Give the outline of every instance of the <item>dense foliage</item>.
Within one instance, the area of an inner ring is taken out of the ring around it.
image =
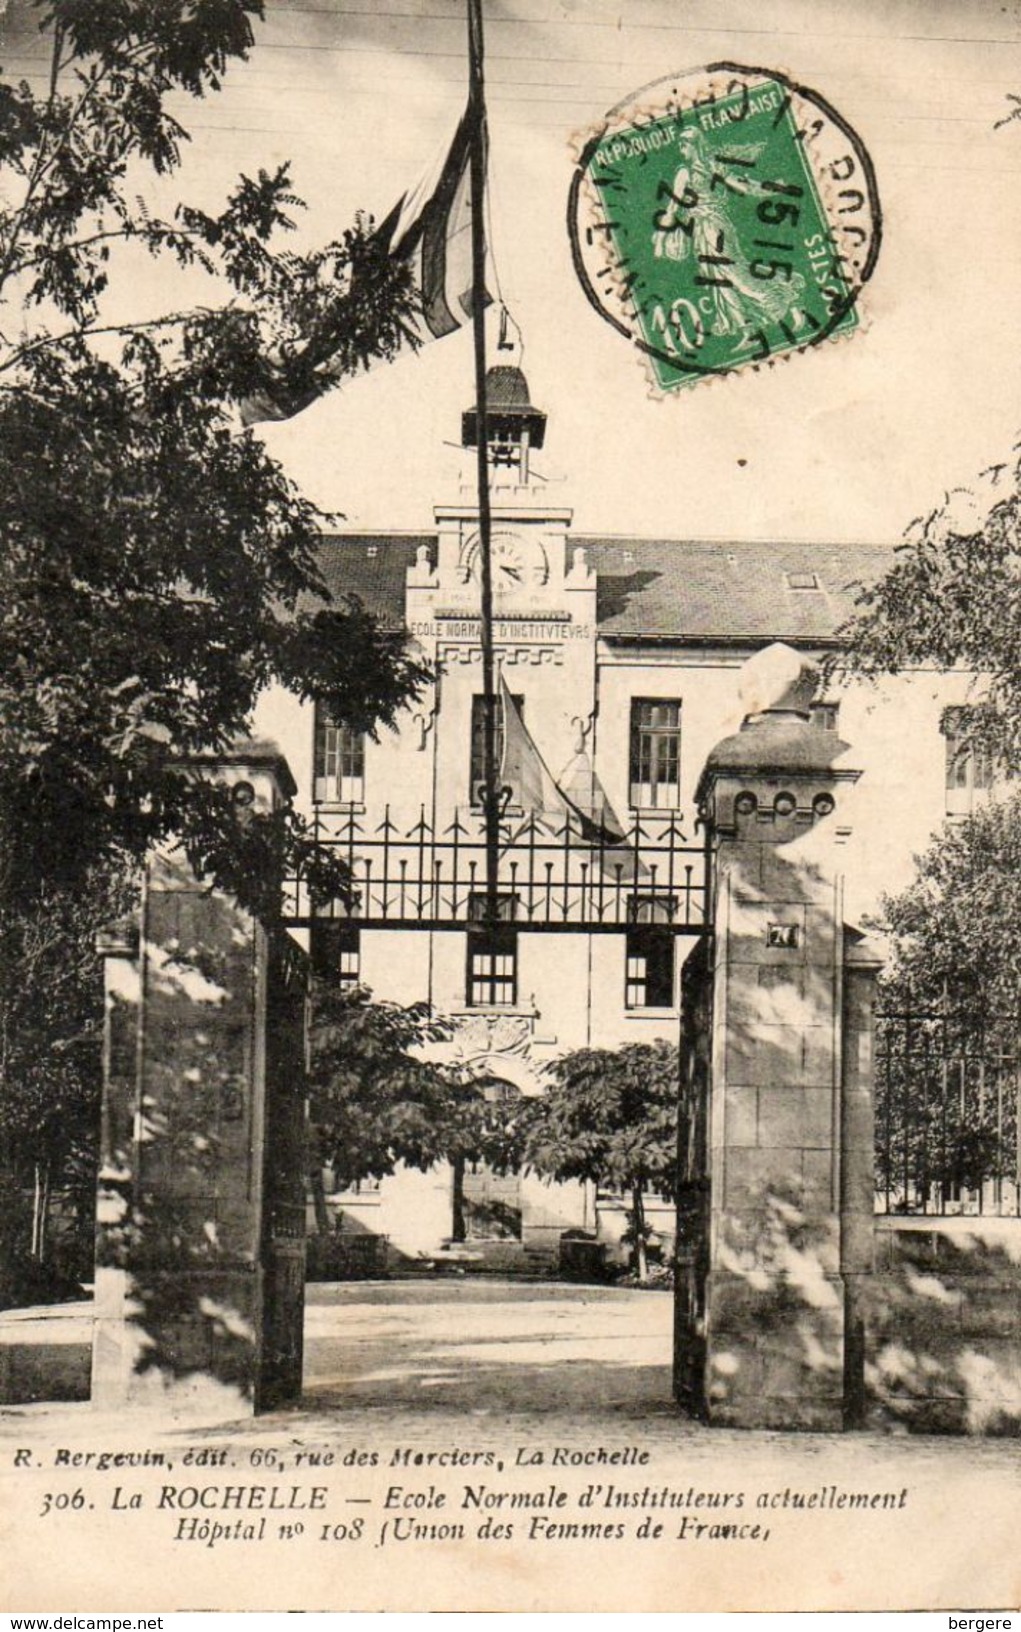
[[[677,1048],[662,1040],[649,1044],[632,1044],[617,1050],[580,1048],[560,1058],[550,1066],[551,1084],[544,1095],[530,1102],[523,1140],[523,1162],[547,1178],[591,1181],[630,1197],[629,1236],[634,1267],[641,1279],[646,1278],[648,1230],[643,1199],[648,1190],[670,1195],[676,1170],[679,1067]]]
[[[963,820],[949,823],[916,863],[916,877],[901,894],[883,901],[881,926],[891,942],[891,963],[884,979],[884,1002],[887,1007],[926,1012],[945,1009],[976,1034],[1000,1021],[1014,1029],[1021,1006],[1021,952],[1015,928],[1021,919],[1021,792],[982,807]]]
[[[912,525],[889,573],[860,592],[858,614],[843,631],[847,651],[836,664],[869,676],[898,673],[920,664],[943,671],[962,670],[979,677],[971,704],[960,716],[966,734],[1008,771],[1021,767],[1021,490],[1021,465],[1015,460],[988,469],[973,492],[959,490],[947,496],[941,506]]]
[[[111,923],[131,905],[131,888],[95,872],[83,879],[78,891],[52,890],[25,909],[9,909],[0,916],[0,968],[13,977],[0,980],[0,1143],[5,1160],[7,1183],[0,1232],[9,1271],[26,1253],[38,1262],[58,1257],[60,1270],[81,1272],[91,1260],[100,1093],[102,1081],[102,970],[94,948],[97,922]],[[47,1230],[50,1202],[60,1188],[65,1237],[55,1255]],[[10,1292],[0,1285],[0,1305]]]
[[[901,894],[884,900],[881,926],[889,939],[891,958],[881,986],[876,1093],[876,1180],[891,1209],[909,1211],[967,1210],[983,1192],[995,1211],[1016,1181],[1018,1122],[1018,1022],[1021,1011],[1021,959],[1015,931],[1021,906],[1021,792],[949,825],[918,859],[915,879]]]
[[[66,1179],[73,1138],[95,1122],[98,972],[92,962],[92,934],[151,843],[176,835],[199,871],[263,915],[277,909],[282,871],[300,866],[325,893],[343,888],[342,872],[318,861],[294,812],[238,822],[225,790],[196,777],[192,762],[245,734],[259,693],[272,683],[325,701],[338,718],[368,732],[392,718],[423,677],[420,668],[353,598],[330,599],[315,561],[323,519],[240,421],[271,394],[297,405],[406,340],[412,297],[408,267],[389,261],[363,220],[321,250],[301,254],[281,246],[299,208],[286,167],[240,177],[213,214],[183,200],[161,214],[188,135],[177,116],[189,100],[215,93],[227,71],[250,53],[263,0],[38,0],[3,19],[8,39],[28,28],[48,55],[47,73],[31,83],[0,76],[0,969],[5,994],[0,1062],[0,1155],[17,1188],[28,1169]],[[157,257],[166,308],[136,310],[138,265]]]
[[[211,0],[199,7],[177,0],[56,0],[38,12],[51,57],[47,89],[0,82],[0,338],[0,594],[0,795],[4,892],[30,896],[38,885],[73,885],[97,859],[139,854],[153,839],[175,831],[215,874],[230,830],[181,760],[222,746],[246,730],[259,691],[275,681],[301,696],[321,695],[341,719],[369,730],[392,715],[421,675],[404,650],[353,601],[330,604],[314,558],[322,520],[256,438],[239,432],[237,406],[284,382],[297,397],[376,356],[391,357],[405,336],[410,274],[383,256],[363,222],[316,254],[287,253],[276,246],[298,206],[285,168],[240,179],[217,215],[179,204],[169,220],[159,218],[138,194],[147,168],[164,176],[176,166],[186,134],[167,106],[172,96],[214,91],[231,61],[248,53],[259,0]],[[142,252],[164,259],[170,299],[178,269],[202,273],[210,303],[133,321],[130,258]],[[300,852],[301,829],[291,820],[282,836]],[[245,869],[235,869],[229,883],[244,892]]]
[[[314,1189],[319,1168],[330,1167],[340,1188],[347,1188],[364,1179],[387,1177],[401,1164],[425,1171],[438,1162],[449,1162],[457,1173],[468,1162],[485,1161],[502,1172],[517,1165],[522,1107],[512,1108],[487,1096],[486,1085],[458,1068],[437,1061],[435,1045],[448,1039],[451,1028],[422,1003],[408,1007],[373,1000],[366,988],[339,989],[326,980],[316,980],[313,991],[309,1114],[312,1133],[311,1168]],[[458,1236],[457,1220],[452,1215],[452,1235]]]

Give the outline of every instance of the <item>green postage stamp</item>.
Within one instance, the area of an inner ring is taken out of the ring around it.
[[[861,324],[859,296],[875,265],[881,237],[881,213],[872,166],[864,146],[840,115],[818,96],[776,72],[723,64],[657,82],[620,105],[582,145],[571,189],[570,225],[575,266],[586,294],[599,313],[648,357],[654,385],[663,392],[766,362],[852,332]]]

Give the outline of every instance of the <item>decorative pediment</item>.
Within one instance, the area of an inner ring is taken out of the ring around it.
[[[543,1091],[542,1067],[532,1054],[535,1019],[530,1015],[496,1015],[473,1014],[457,1017],[453,1035],[444,1046],[442,1057],[446,1063],[462,1069],[467,1077],[477,1080],[492,1078],[510,1083],[526,1096],[535,1096]]]

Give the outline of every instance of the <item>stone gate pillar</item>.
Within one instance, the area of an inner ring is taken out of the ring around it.
[[[853,1425],[861,1400],[860,1288],[871,1265],[872,1223],[871,1076],[869,1054],[873,987],[878,965],[859,934],[845,928],[833,846],[842,796],[859,773],[847,764],[848,746],[809,717],[816,670],[790,648],[775,645],[747,664],[742,688],[751,707],[739,732],[720,743],[707,760],[697,794],[716,856],[714,938],[705,976],[711,984],[705,1136],[705,1274],[679,1310],[679,1343],[696,1331],[697,1382],[684,1377],[687,1404],[694,1398],[710,1421],[734,1426],[833,1429]]]
[[[300,1393],[304,1270],[304,955],[282,928],[259,924],[230,898],[198,881],[182,857],[168,850],[154,855],[146,866],[139,909],[133,918],[98,938],[106,975],[102,1142],[98,1197],[92,1399],[105,1407],[152,1403],[230,1418],[296,1397]],[[238,816],[275,809],[296,790],[285,762],[272,746],[253,745],[202,770],[231,787]]]

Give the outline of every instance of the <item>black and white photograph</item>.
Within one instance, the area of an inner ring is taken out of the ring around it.
[[[7,1614],[1017,1611],[1021,1596],[1021,278],[1021,7],[1016,0],[29,0],[25,0],[0,0],[0,1525]]]

